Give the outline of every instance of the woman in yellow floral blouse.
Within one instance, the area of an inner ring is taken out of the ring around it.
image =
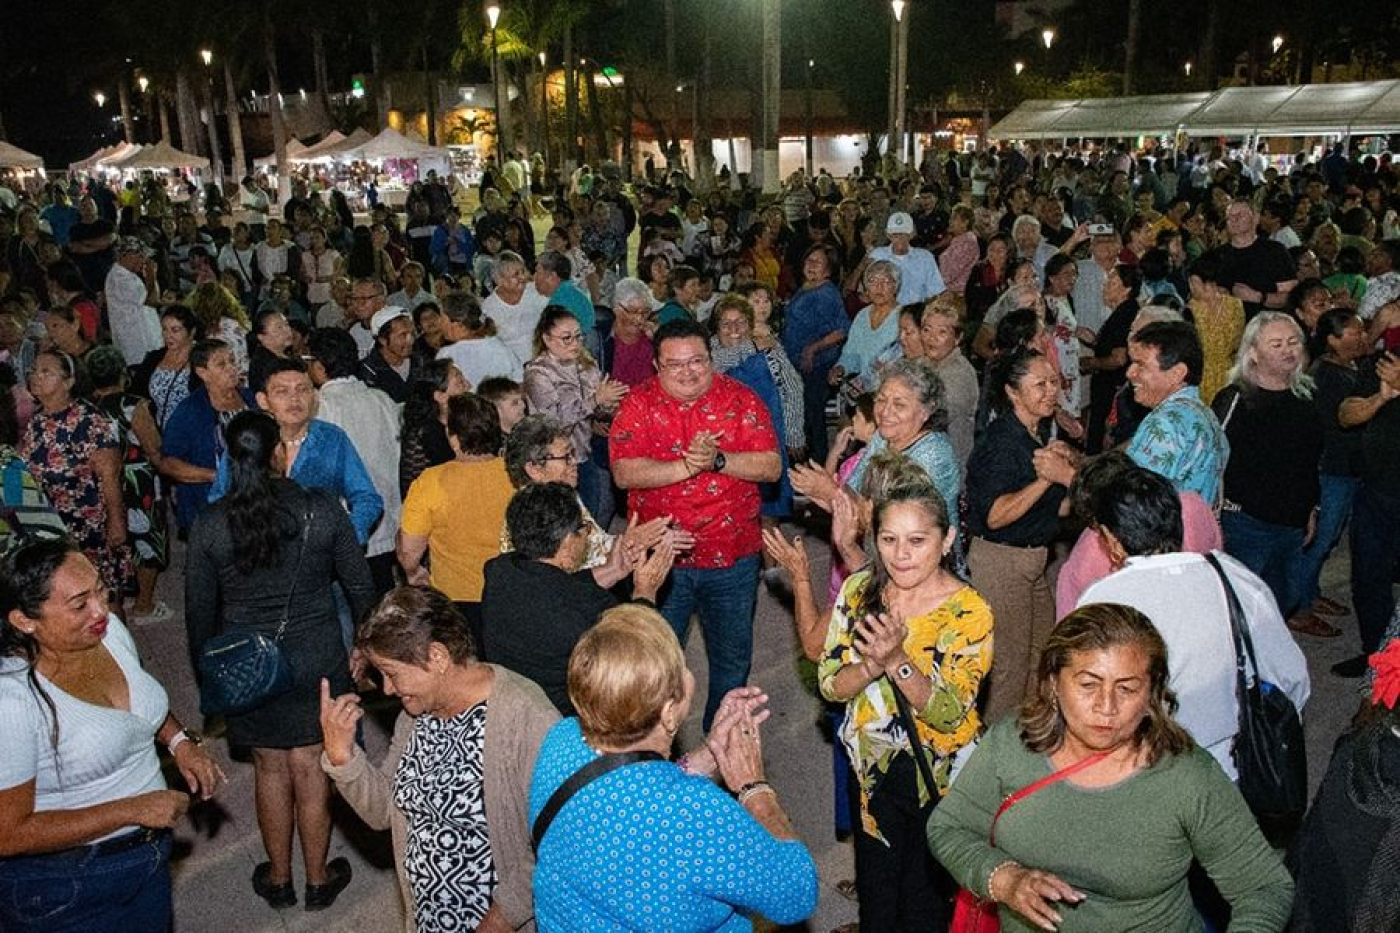
[[[840,736],[855,770],[859,789],[859,828],[855,835],[856,876],[861,929],[888,931],[942,929],[946,923],[923,830],[935,803],[947,792],[954,755],[978,736],[981,724],[975,707],[979,687],[992,662],[992,613],[985,600],[942,566],[953,541],[946,503],[930,484],[895,489],[876,505],[871,526],[877,550],[870,569],[850,576],[835,607],[818,672],[823,696],[848,705]],[[898,708],[901,697],[913,719],[919,747],[930,767],[935,787],[925,786]]]
[[[1217,250],[1205,254],[1192,265],[1189,283],[1191,296],[1189,307],[1204,352],[1204,366],[1199,389],[1202,402],[1209,406],[1217,392],[1228,383],[1228,373],[1237,353],[1245,325],[1245,315],[1242,302],[1219,284],[1223,259]]]

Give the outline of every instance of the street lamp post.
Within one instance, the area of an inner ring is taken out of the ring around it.
[[[763,53],[762,80],[763,119],[760,158],[755,167],[761,167],[760,183],[763,194],[778,194],[781,186],[779,167],[779,131],[781,79],[781,0],[762,0],[761,12]]]
[[[215,90],[212,73],[213,52],[205,47],[199,54],[206,70],[206,92],[207,114],[206,122],[210,145],[210,155],[215,183],[222,191],[223,181],[223,161],[216,116]]]
[[[905,0],[891,0],[891,7],[894,18],[892,35],[893,39],[891,111],[887,152],[894,153],[902,160],[905,156],[904,145],[906,121],[906,108],[909,22],[905,15],[908,4]]]
[[[542,127],[542,148],[545,165],[549,166],[549,124],[547,83],[548,79],[547,64],[547,51],[541,50],[538,54],[541,70],[541,105]]]
[[[508,129],[508,119],[506,112],[509,105],[508,94],[502,87],[498,50],[498,36],[497,31],[501,8],[497,3],[493,2],[485,8],[491,32],[491,45],[493,88],[496,107],[496,151],[498,166],[503,168],[506,156]]]

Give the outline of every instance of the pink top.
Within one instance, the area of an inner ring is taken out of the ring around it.
[[[1056,618],[1062,618],[1075,608],[1081,595],[1089,586],[1112,573],[1114,569],[1098,533],[1092,527],[1083,531],[1059,572],[1056,584]],[[1213,510],[1198,493],[1191,492],[1180,493],[1184,536],[1183,551],[1203,554],[1222,547],[1221,531]]]
[[[834,605],[848,576],[852,573],[844,564],[837,548],[833,545],[831,549],[830,576],[828,599],[828,606]],[[864,456],[866,448],[862,449],[849,457],[839,466],[837,474],[838,485],[844,487]]]
[[[980,251],[976,234],[969,231],[953,238],[939,259],[940,273],[948,290],[957,295],[963,294],[972,269],[980,257]]]
[[[630,344],[614,339],[612,364],[610,376],[630,387],[636,387],[655,374],[652,341],[648,338],[642,337]]]

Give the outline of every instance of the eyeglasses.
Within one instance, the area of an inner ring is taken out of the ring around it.
[[[581,330],[567,333],[553,333],[550,336],[564,344],[569,345],[580,342],[582,338]]]
[[[684,370],[696,370],[703,369],[709,366],[711,361],[709,357],[697,357],[687,360],[670,360],[658,362],[658,368],[669,373],[675,373]]]
[[[555,461],[569,464],[582,463],[577,455],[572,453],[553,455],[555,454],[541,456],[535,459],[535,463],[542,464]]]

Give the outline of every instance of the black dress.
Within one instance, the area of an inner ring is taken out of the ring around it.
[[[226,717],[231,744],[267,748],[290,748],[321,743],[319,684],[322,677],[328,678],[335,696],[353,690],[331,583],[339,580],[349,602],[352,618],[359,620],[372,605],[374,594],[369,568],[346,513],[336,498],[322,490],[306,490],[289,480],[275,480],[274,491],[288,535],[269,566],[244,574],[235,567],[233,543],[227,520],[228,499],[210,505],[195,522],[190,533],[186,585],[186,618],[191,654],[197,657],[200,645],[225,628],[247,628],[274,636],[286,611],[288,623],[280,644],[293,670],[294,686],[290,691],[247,713]]]

